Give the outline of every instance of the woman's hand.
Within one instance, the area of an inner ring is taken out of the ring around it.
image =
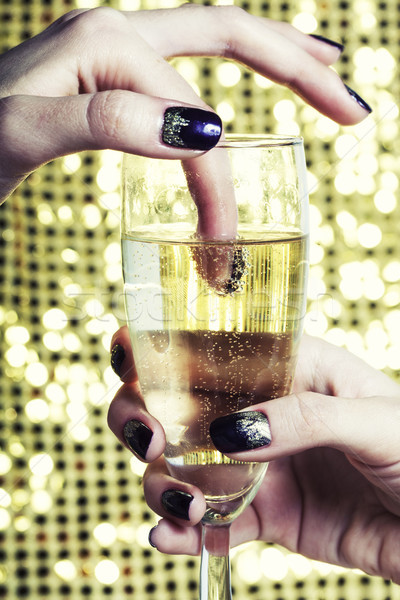
[[[346,351],[317,339],[304,337],[300,350],[293,394],[255,406],[244,412],[215,421],[212,426],[212,435],[215,446],[233,458],[248,461],[271,461],[263,483],[254,501],[232,525],[232,545],[252,540],[261,540],[278,543],[293,551],[321,561],[358,568],[370,574],[379,575],[400,583],[399,551],[400,545],[400,388],[396,383]],[[204,512],[204,498],[198,489],[174,480],[168,475],[164,461],[159,457],[165,444],[158,422],[144,412],[147,425],[155,431],[143,457],[154,461],[147,469],[144,480],[145,495],[149,506],[163,518],[151,534],[151,541],[161,552],[195,554],[200,550],[200,530],[198,523]],[[136,401],[125,385],[110,408],[110,426],[123,441],[123,424],[130,421]],[[127,380],[134,369],[127,332],[124,328],[113,338],[118,348],[125,348],[124,361],[119,363]],[[261,447],[253,448],[253,438],[248,439],[245,433],[255,419],[264,436]],[[136,436],[134,432],[129,446],[134,450]]]
[[[123,13],[107,7],[72,11],[56,21],[40,34],[0,56],[0,199],[5,199],[29,173],[42,164],[57,157],[82,150],[107,148],[131,153],[163,158],[192,159],[185,169],[200,175],[206,185],[192,194],[199,208],[199,231],[210,236],[234,234],[236,223],[235,205],[225,191],[218,192],[218,166],[206,152],[216,144],[221,133],[220,120],[167,61],[169,57],[203,55],[224,57],[243,63],[263,75],[292,89],[318,110],[342,124],[353,124],[366,117],[370,109],[359,97],[346,87],[329,65],[337,60],[341,51],[340,45],[302,34],[289,25],[255,17],[235,7],[206,7],[188,4],[176,9]],[[182,116],[189,123],[186,128],[180,126]],[[206,110],[200,116],[193,109]],[[200,133],[195,131],[200,121]]]

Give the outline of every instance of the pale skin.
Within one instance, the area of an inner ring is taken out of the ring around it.
[[[233,546],[252,540],[275,542],[293,551],[318,560],[362,570],[400,583],[399,553],[400,549],[400,439],[398,434],[400,423],[400,386],[381,372],[377,371],[349,352],[318,339],[305,336],[301,344],[293,392],[290,396],[268,401],[251,408],[268,416],[273,439],[269,446],[229,455],[238,460],[272,461],[255,500],[231,526],[231,542]],[[108,424],[123,444],[123,426],[130,419],[140,420],[154,432],[145,459],[150,462],[144,477],[145,497],[150,507],[162,518],[151,534],[151,541],[161,552],[176,554],[197,554],[200,550],[201,537],[199,523],[205,509],[205,500],[200,490],[171,478],[160,455],[164,447],[164,435],[160,424],[145,411],[136,376],[127,329],[124,327],[115,334],[112,345],[120,344],[127,350],[121,371],[124,382],[110,407]],[[162,492],[173,489],[192,494],[188,521],[176,518],[167,513],[161,502]]]

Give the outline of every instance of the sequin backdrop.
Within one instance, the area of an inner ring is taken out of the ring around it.
[[[189,600],[197,598],[198,559],[162,556],[148,546],[147,535],[156,518],[144,504],[140,483],[142,466],[119,445],[106,426],[107,406],[119,383],[110,368],[108,350],[111,335],[122,319],[120,251],[119,244],[119,154],[110,152],[79,154],[51,163],[33,174],[0,210],[1,385],[0,406],[0,598],[37,600],[98,599]],[[317,33],[344,42],[347,47],[337,67],[343,78],[374,106],[373,116],[359,126],[342,128],[318,114],[287,91],[231,63],[211,59],[175,60],[175,67],[200,90],[204,98],[218,110],[228,130],[300,133],[305,139],[311,195],[312,246],[307,331],[344,346],[398,379],[400,371],[400,206],[399,199],[400,149],[398,99],[400,95],[397,67],[400,60],[400,4],[395,0],[339,0],[249,1],[238,4],[252,13],[290,22],[307,33]],[[233,552],[233,581],[235,597],[259,600],[368,600],[400,599],[400,588],[377,578],[311,561],[272,545],[249,544]],[[2,52],[35,34],[72,7],[97,7],[96,0],[82,3],[64,0],[0,0],[0,42]],[[132,9],[174,6],[172,2],[118,0],[108,3],[116,8]]]

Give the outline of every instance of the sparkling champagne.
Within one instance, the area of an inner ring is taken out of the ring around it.
[[[265,471],[265,465],[231,460],[216,450],[209,435],[209,424],[216,418],[269,399],[285,395],[290,391],[305,305],[307,238],[295,232],[252,233],[252,241],[216,242],[190,241],[183,231],[181,241],[177,241],[177,231],[172,231],[169,244],[167,230],[160,232],[160,240],[140,235],[125,236],[122,240],[126,307],[138,375],[147,408],[164,425],[167,441],[165,456],[171,474],[180,480],[194,484],[201,488],[208,503],[210,520],[235,518],[250,494],[254,493]]]

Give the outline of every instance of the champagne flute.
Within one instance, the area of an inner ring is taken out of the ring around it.
[[[189,171],[178,161],[166,161],[125,155],[123,166],[122,246],[126,310],[137,371],[146,407],[163,425],[166,436],[165,460],[171,475],[180,480],[198,486],[206,497],[207,509],[202,520],[203,540],[200,579],[200,600],[226,600],[230,599],[229,526],[253,499],[264,477],[268,464],[236,461],[216,451],[209,434],[210,423],[216,418],[269,399],[285,395],[290,391],[305,310],[307,269],[308,223],[304,152],[301,138],[277,136],[234,136],[226,139],[211,151],[217,164],[230,164],[229,192],[236,203],[238,220],[236,234],[228,239],[209,238],[197,234],[197,212],[192,198]]]

